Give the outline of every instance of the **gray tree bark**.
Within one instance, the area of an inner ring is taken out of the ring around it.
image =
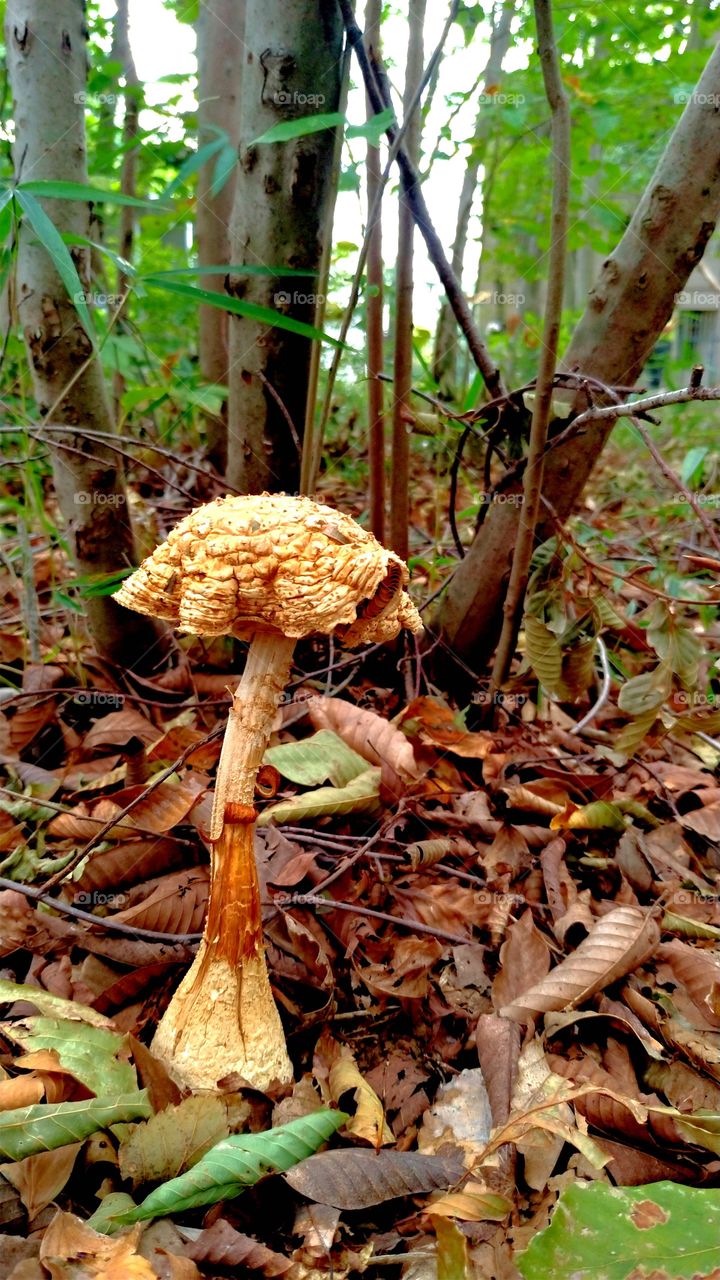
[[[672,313],[676,293],[681,290],[704,251],[720,213],[720,45],[714,51],[619,244],[603,266],[561,365],[562,369],[592,376],[606,384],[633,385]],[[518,524],[518,507],[507,501],[492,505],[464,560],[460,564],[431,623],[448,645],[475,670],[480,672],[495,646],[502,622],[502,608]],[[612,429],[612,420],[591,422],[582,434],[547,452],[543,493],[559,518],[565,519],[573,509]],[[538,528],[539,540],[550,535],[555,525],[547,516]],[[576,410],[587,407],[587,396],[578,393]],[[521,482],[506,492],[521,492]]]
[[[245,65],[242,72],[240,161],[231,224],[231,259],[234,264],[277,266],[318,272],[321,264],[323,233],[332,186],[334,132],[330,129],[281,143],[253,145],[254,140],[281,121],[337,110],[340,93],[342,26],[336,0],[265,0],[248,8],[245,32]],[[296,491],[299,479],[299,441],[303,433],[309,372],[310,340],[244,317],[229,317],[228,481],[246,493],[266,489]],[[233,296],[273,309],[309,324],[314,320],[317,279],[281,275],[232,275],[226,287]]]
[[[198,130],[200,147],[213,139],[211,125],[224,130],[233,146],[237,147],[239,140],[239,106],[240,78],[244,62],[245,0],[201,0],[197,24],[198,90]],[[235,173],[231,175],[216,196],[212,191],[216,160],[214,155],[200,171],[198,179],[195,227],[198,244],[198,258],[200,266],[218,266],[230,263],[230,224],[235,188]],[[199,363],[202,377],[213,384],[228,385],[228,313],[210,305],[199,308]],[[227,460],[227,407],[226,403],[220,416],[206,415],[208,456],[220,471],[224,471]],[[223,275],[212,274],[199,279],[202,288],[220,293],[224,291]]]
[[[46,250],[30,227],[21,225],[16,266],[17,311],[23,330],[38,413],[45,416],[52,409],[52,424],[74,428],[66,434],[48,432],[55,488],[76,570],[81,577],[98,578],[135,563],[133,537],[118,455],[86,437],[84,428],[105,432],[115,429],[100,361],[94,358],[69,388],[69,384],[92,353],[91,343]],[[87,182],[84,121],[86,74],[86,37],[83,0],[7,0],[5,28],[8,70],[14,101],[14,171],[21,180]],[[92,638],[101,657],[121,666],[149,670],[161,656],[157,631],[151,621],[123,609],[109,596],[86,600],[85,609]],[[89,236],[91,203],[43,199],[43,208],[60,231]],[[80,246],[71,250],[83,289],[90,291],[90,250]]]

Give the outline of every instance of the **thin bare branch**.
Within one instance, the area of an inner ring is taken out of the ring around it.
[[[552,115],[553,190],[548,282],[540,364],[531,425],[528,456],[523,481],[524,496],[504,612],[503,627],[492,671],[490,706],[495,705],[494,695],[506,678],[517,641],[540,507],[544,462],[558,349],[564,287],[570,180],[570,118],[568,104],[562,82],[559,59],[554,37],[550,0],[534,0],[539,52],[545,88]]]

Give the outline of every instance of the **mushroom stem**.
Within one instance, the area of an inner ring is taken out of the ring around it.
[[[193,965],[181,983],[157,1029],[152,1048],[178,1083],[193,1088],[213,1088],[222,1076],[238,1073],[259,1090],[293,1078],[282,1027],[272,994],[265,961],[260,898],[254,848],[255,817],[254,792],[256,776],[266,750],[278,702],[288,679],[295,642],[276,630],[258,633],[249,647],[244,673],[234,694],[217,775],[211,829],[213,844],[210,897],[204,935]]]

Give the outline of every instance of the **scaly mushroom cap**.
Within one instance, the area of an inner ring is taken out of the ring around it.
[[[420,616],[404,589],[409,577],[406,565],[348,515],[304,497],[264,494],[219,498],[193,511],[172,530],[168,537],[123,584],[114,597],[127,608],[175,623],[181,631],[207,636],[230,634],[245,640],[263,629],[274,628],[291,638],[334,632],[346,647],[392,639],[403,628],[418,632],[422,627]]]

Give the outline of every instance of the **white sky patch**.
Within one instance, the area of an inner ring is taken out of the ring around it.
[[[130,0],[130,38],[137,69],[149,108],[180,92],[182,110],[194,107],[195,38],[192,26],[179,21],[161,0]],[[444,144],[450,158],[436,158],[423,190],[435,225],[449,258],[467,150],[461,143],[471,138],[478,107],[476,95],[459,109],[453,124],[453,138],[461,145]],[[488,57],[489,26],[483,21],[466,48],[457,26],[452,28],[446,46],[433,102],[424,130],[424,153],[430,155],[448,111],[446,96],[459,90],[469,91]],[[418,328],[433,329],[443,291],[429,262],[420,235],[416,232],[415,287],[415,323]],[[361,244],[366,211],[363,167],[360,163],[361,193],[341,192],[338,197],[334,228],[334,240]],[[402,93],[407,43],[407,22],[403,16],[393,14],[383,26],[383,54],[398,104]],[[392,173],[383,208],[384,261],[391,265],[397,257],[397,169]],[[425,59],[426,63],[440,38],[447,12],[446,5],[431,4],[425,27]],[[365,97],[357,66],[353,61],[352,76],[355,86],[350,90],[347,115],[352,124],[365,120]],[[476,277],[480,224],[476,211],[471,221],[465,287],[471,293]],[[180,139],[182,132],[150,109],[142,115],[142,127],[161,128],[165,136]],[[528,50],[513,47],[505,61],[509,70],[527,64]],[[351,143],[353,158],[363,160],[364,150],[361,140]],[[187,77],[187,85],[161,83],[168,75]],[[111,17],[115,8],[113,0],[102,0],[102,11]],[[357,256],[351,255],[342,260],[343,269],[353,270]],[[502,106],[488,104],[488,111],[502,111]]]

